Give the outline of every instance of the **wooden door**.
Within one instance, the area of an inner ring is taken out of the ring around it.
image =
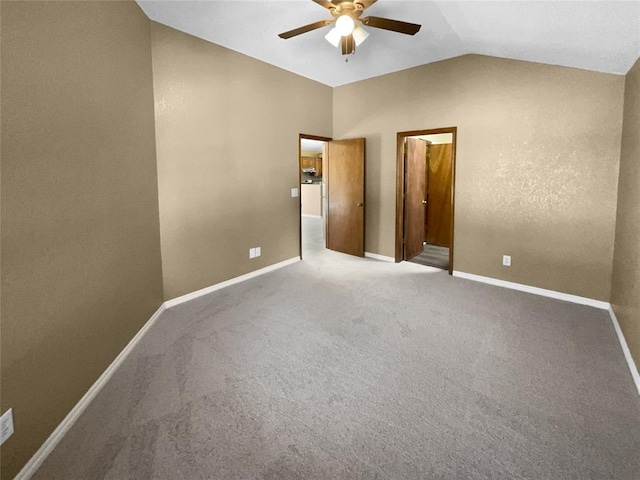
[[[452,144],[431,144],[429,150],[429,157],[427,207],[427,243],[447,247],[451,247],[451,199],[452,177]]]
[[[356,139],[327,141],[327,154],[325,158],[327,195],[327,248],[336,251],[362,257],[364,256],[364,225],[365,211],[364,206],[365,190],[364,186],[365,176],[365,138]]]
[[[425,184],[427,168],[427,141],[410,137],[406,139],[405,150],[406,159],[405,169],[404,246],[404,260],[408,260],[423,252],[423,246],[425,227],[425,210],[426,188]]]
[[[427,140],[426,153],[426,157],[425,180],[425,199],[428,199],[429,179],[429,166],[430,150],[431,142]],[[425,205],[424,212],[424,230],[423,241],[427,243],[428,234],[427,229],[428,231],[428,209]]]

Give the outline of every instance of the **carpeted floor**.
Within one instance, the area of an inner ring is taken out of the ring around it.
[[[161,317],[35,475],[37,479],[526,479],[639,479],[640,472],[640,400],[606,311],[454,278],[443,271],[410,263],[393,264],[322,251],[317,225],[305,225],[305,261],[173,308]]]
[[[436,245],[426,244],[424,244],[423,252],[408,261],[410,262],[428,266],[433,266],[442,269],[448,270],[449,266],[449,248]]]

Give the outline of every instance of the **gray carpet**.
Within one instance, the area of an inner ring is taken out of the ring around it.
[[[449,266],[449,248],[425,243],[424,245],[423,252],[408,261],[428,266],[432,266],[438,268],[448,270]]]
[[[214,293],[168,311],[162,316],[36,474],[37,479],[617,479],[640,478],[640,402],[607,312],[451,277],[444,272],[405,262],[398,265],[324,251],[312,234],[317,228],[305,228],[305,261]]]

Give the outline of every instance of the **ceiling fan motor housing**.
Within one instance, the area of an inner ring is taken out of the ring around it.
[[[330,9],[330,13],[334,18],[338,18],[342,15],[347,15],[351,16],[355,20],[361,16],[364,11],[363,5],[359,3],[350,1],[340,1],[334,3],[335,7]]]

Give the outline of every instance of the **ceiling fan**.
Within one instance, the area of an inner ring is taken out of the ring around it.
[[[304,26],[279,34],[279,38],[288,39],[335,23],[334,27],[324,38],[335,47],[341,46],[342,55],[354,54],[356,46],[360,45],[369,35],[358,23],[368,26],[410,35],[414,35],[420,30],[421,25],[378,17],[370,16],[360,18],[365,10],[378,0],[354,0],[350,1],[342,0],[311,0],[328,9],[333,18],[320,21]]]

